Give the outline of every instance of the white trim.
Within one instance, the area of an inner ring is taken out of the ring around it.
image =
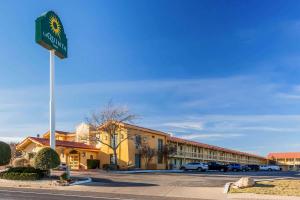
[[[70,186],[83,184],[92,182],[92,179],[89,177],[87,177],[87,180],[77,181],[71,184],[70,185]]]

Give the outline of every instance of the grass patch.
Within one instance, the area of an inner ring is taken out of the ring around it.
[[[249,193],[262,194],[273,195],[292,196],[300,196],[300,180],[276,180],[272,181],[264,181],[256,182],[255,186],[254,187],[239,189],[230,188],[229,193]]]

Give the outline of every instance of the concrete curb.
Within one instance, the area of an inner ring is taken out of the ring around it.
[[[87,177],[87,180],[77,181],[69,185],[69,186],[78,185],[79,185],[92,182],[92,178],[91,177]]]
[[[184,171],[182,170],[134,170],[130,171],[130,170],[128,171],[112,171],[113,173],[120,174],[131,174],[146,173],[181,173]]]
[[[233,183],[234,182],[229,182],[225,184],[224,188],[223,193],[228,194],[230,187]]]

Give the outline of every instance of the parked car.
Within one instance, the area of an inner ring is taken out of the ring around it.
[[[242,165],[241,167],[241,171],[250,171],[250,168],[246,165]]]
[[[185,164],[180,167],[181,170],[193,170],[204,171],[208,170],[208,165],[204,163],[198,162],[193,162]]]
[[[251,171],[259,171],[259,165],[246,165],[250,170]]]
[[[265,171],[281,171],[282,170],[279,166],[275,165],[263,165],[259,167],[260,170]]]
[[[208,170],[216,170],[225,172],[228,171],[228,166],[220,163],[214,162],[210,162],[206,164],[208,164]]]
[[[239,164],[234,164],[236,163],[232,164],[229,164],[228,167],[228,171],[241,171],[242,170],[242,166]]]

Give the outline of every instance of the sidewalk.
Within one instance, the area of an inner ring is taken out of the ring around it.
[[[193,187],[171,186],[130,186],[126,187],[122,186],[117,186],[97,185],[97,186],[88,184],[84,185],[64,186],[58,186],[52,181],[15,181],[1,180],[0,178],[0,187],[26,188],[37,189],[47,189],[65,191],[78,191],[98,193],[107,193],[135,195],[148,196],[169,197],[190,198],[210,200],[226,200],[224,199],[240,200],[300,200],[300,197],[285,196],[263,195],[241,193],[239,194],[223,194],[223,187]]]
[[[187,187],[165,186],[142,187],[109,187],[89,186],[79,185],[77,186],[67,187],[66,190],[87,191],[97,192],[104,193],[116,193],[123,194],[142,195],[149,196],[172,197],[193,198],[200,199],[206,199],[219,200],[226,199],[227,195],[223,193],[223,188],[207,187]]]

